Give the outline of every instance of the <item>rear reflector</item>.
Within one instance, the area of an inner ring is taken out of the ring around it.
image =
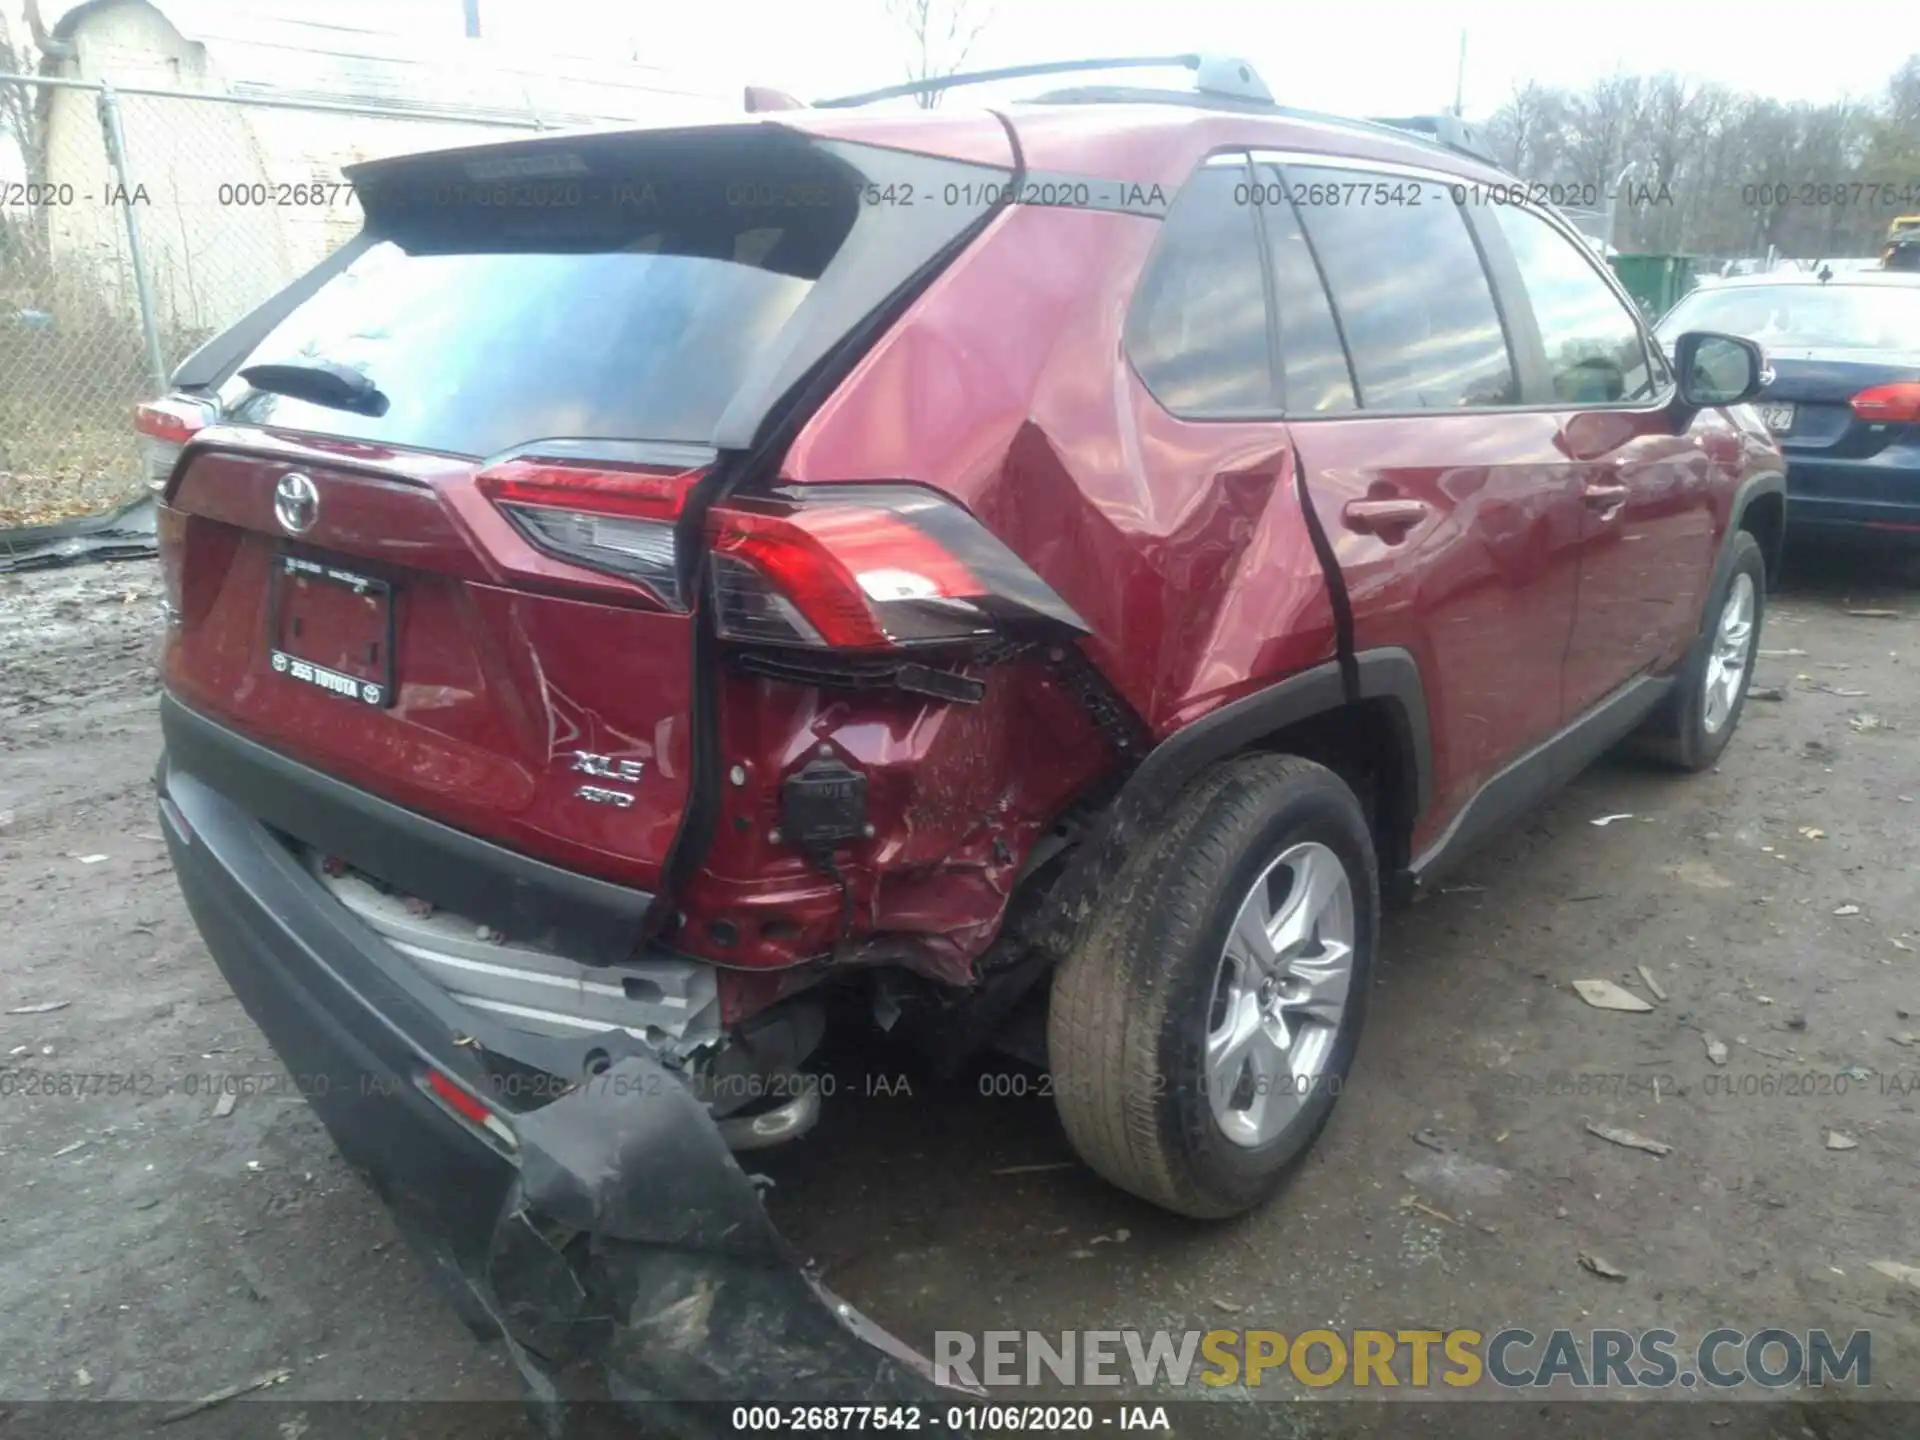
[[[476,477],[479,485],[530,543],[545,553],[636,582],[675,609],[687,608],[679,583],[674,527],[689,491],[705,471],[701,468],[638,467],[618,468],[517,459],[491,466]]]
[[[709,516],[716,629],[724,638],[747,643],[874,650],[970,641],[1029,625],[1080,636],[1089,628],[1045,583],[964,509],[932,492],[906,484],[794,486],[766,498],[734,497]]]
[[[143,471],[149,490],[157,494],[164,491],[185,445],[210,422],[212,410],[202,403],[178,397],[139,404],[135,409],[135,427],[141,438]]]
[[[1920,423],[1920,382],[1898,382],[1869,388],[1853,397],[1850,407],[1860,419],[1875,423]]]
[[[517,1141],[510,1127],[488,1107],[446,1074],[434,1069],[424,1071],[424,1081],[427,1089],[449,1109],[462,1118],[486,1130],[509,1147],[517,1147]]]

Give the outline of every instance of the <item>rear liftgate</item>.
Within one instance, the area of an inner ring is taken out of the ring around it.
[[[662,1059],[639,1045],[546,1107],[512,1118],[520,1169],[475,1296],[499,1326],[550,1436],[567,1432],[557,1372],[574,1355],[598,1363],[614,1401],[645,1406],[649,1422],[688,1436],[734,1432],[714,1404],[774,1399],[805,1404],[920,1406],[924,1430],[949,1435],[943,1403],[961,1393],[934,1383],[932,1363],[828,1290],[776,1230],[762,1202],[761,1185],[743,1169],[706,1105]],[[725,506],[740,477],[757,472],[852,364],[882,320],[954,253],[982,217],[948,213],[943,233],[875,237],[885,217],[865,206],[843,248],[868,269],[862,278],[827,270],[791,325],[800,332],[786,356],[786,369],[743,386],[714,435],[718,463],[680,500],[657,508],[643,487],[631,503],[599,482],[573,486],[565,466],[542,467],[536,483],[493,493],[531,542],[556,557],[619,574],[666,550],[687,596],[705,593],[710,604],[696,616],[695,779],[686,817],[660,883],[666,895],[698,865],[718,777],[712,753],[716,627],[749,640],[789,625],[817,642],[806,593],[789,600],[763,581],[806,535],[779,502]],[[887,184],[887,168],[979,172],[980,167],[828,143],[821,147],[862,165],[853,185]],[[875,264],[876,252],[891,252],[897,267]],[[883,276],[894,294],[874,293]]]

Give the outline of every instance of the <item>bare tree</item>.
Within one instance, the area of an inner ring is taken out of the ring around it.
[[[991,5],[982,5],[979,0],[886,0],[889,15],[907,32],[910,48],[906,69],[910,82],[935,79],[959,73],[972,47],[994,17]],[[937,106],[943,92],[933,89],[916,96],[916,102],[927,110]]]
[[[1653,78],[1646,86],[1641,114],[1642,133],[1634,144],[1645,171],[1643,179],[1655,195],[1672,193],[1684,160],[1704,138],[1702,123],[1711,113],[1699,107],[1699,90],[1670,72]],[[1682,217],[1676,213],[1677,203],[1629,209],[1628,221],[1634,249],[1665,250],[1677,242]]]
[[[1884,188],[1871,192],[1877,196],[1908,194],[1920,172],[1920,56],[1910,57],[1890,80],[1880,114],[1875,117],[1866,137],[1860,164],[1861,177],[1869,185]],[[1874,208],[1876,245],[1881,239],[1894,210],[1881,206]]]
[[[1616,173],[1628,157],[1628,149],[1640,126],[1643,84],[1639,76],[1615,75],[1597,83],[1573,102],[1568,158],[1574,179],[1603,186],[1611,185]]]
[[[10,142],[19,152],[27,182],[34,187],[45,179],[46,155],[37,87],[0,82],[0,145]],[[0,12],[0,73],[35,74],[38,58],[36,48],[24,38],[16,39],[11,33],[5,15]],[[45,258],[48,218],[42,205],[30,206],[26,224],[7,227],[7,233],[0,237],[0,245],[23,244],[31,257]],[[32,0],[28,0],[28,21],[37,28],[38,15]]]
[[[32,176],[35,157],[40,151],[38,140],[38,114],[33,87],[16,84],[0,84],[0,134],[10,137],[21,152]],[[5,14],[0,11],[0,73],[32,74],[36,64],[36,54],[31,44],[24,39],[16,41],[9,28]]]
[[[1518,173],[1531,173],[1539,168],[1535,162],[1549,131],[1558,121],[1559,95],[1530,80],[1525,85],[1516,85],[1511,95],[1484,127],[1495,150],[1505,167]]]
[[[1726,256],[1762,253],[1772,244],[1787,256],[1806,259],[1871,254],[1878,248],[1896,199],[1920,176],[1920,55],[1895,72],[1878,104],[1790,105],[1714,85],[1696,86],[1671,75],[1610,77],[1578,93],[1525,84],[1485,124],[1504,162],[1524,179],[1553,185],[1609,185],[1629,160],[1637,164],[1615,222],[1622,247]]]
[[[1920,55],[1910,56],[1890,80],[1887,88],[1885,120],[1891,125],[1903,130],[1916,144],[1920,144]]]

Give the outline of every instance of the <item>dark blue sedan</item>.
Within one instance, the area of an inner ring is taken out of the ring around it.
[[[1808,272],[1745,277],[1710,284],[1684,297],[1655,327],[1665,344],[1689,330],[1718,331],[1753,338],[1763,346],[1774,376],[1752,403],[1781,446],[1788,465],[1787,521],[1793,531],[1902,532],[1920,538],[1920,273],[1862,271],[1837,273],[1825,281]]]

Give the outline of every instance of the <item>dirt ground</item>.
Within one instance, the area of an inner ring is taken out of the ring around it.
[[[1480,856],[1441,893],[1390,919],[1378,988],[1355,1076],[1321,1144],[1278,1200],[1244,1221],[1211,1227],[1167,1218],[1075,1168],[1034,1073],[1000,1061],[945,1087],[910,1078],[883,1052],[852,1058],[816,1136],[769,1161],[776,1218],[841,1293],[923,1350],[937,1329],[1444,1327],[1664,1325],[1691,1339],[1717,1326],[1873,1331],[1873,1398],[1920,1401],[1920,1293],[1868,1268],[1876,1260],[1920,1265],[1920,1043],[1920,929],[1920,565],[1829,554],[1799,557],[1768,618],[1756,683],[1785,697],[1753,700],[1718,771],[1685,779],[1612,757]],[[278,1073],[278,1066],[202,950],[176,891],[153,815],[155,569],[138,562],[0,579],[0,1024],[0,1432],[47,1400],[186,1401],[284,1369],[273,1409],[235,1402],[167,1427],[168,1436],[320,1433],[347,1416],[347,1432],[534,1436],[514,1407],[402,1411],[352,1402],[514,1400],[519,1386],[505,1356],[470,1339],[300,1100],[252,1095],[221,1117],[199,1076]],[[1414,1406],[1249,1406],[1242,1391],[1178,1413],[1176,1433],[1518,1435],[1574,1433],[1524,1401],[1411,1419]],[[1856,1434],[1815,1403],[1659,1406],[1676,1435],[1783,1440]],[[1569,982],[1598,976],[1649,996],[1643,965],[1666,995],[1645,1015],[1591,1009]],[[129,1432],[131,1410],[59,1407],[58,1434]],[[46,1075],[133,1075],[122,1093],[45,1094]],[[1626,1127],[1674,1147],[1662,1158],[1595,1138],[1584,1122]],[[1627,1273],[1613,1282],[1581,1270],[1583,1250]],[[1705,1033],[1728,1046],[1724,1067],[1710,1061]]]

